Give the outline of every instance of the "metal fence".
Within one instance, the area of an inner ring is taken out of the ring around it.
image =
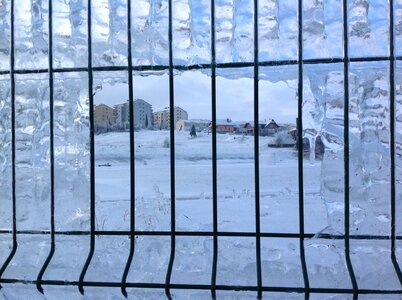
[[[304,293],[306,300],[313,294],[338,294],[353,295],[353,299],[357,299],[359,294],[389,294],[402,295],[402,288],[393,290],[365,289],[359,288],[350,256],[350,240],[386,240],[390,242],[391,261],[402,287],[402,273],[395,254],[396,240],[402,240],[402,236],[397,236],[395,230],[396,208],[395,148],[395,62],[402,59],[394,54],[394,1],[390,0],[389,21],[389,45],[390,55],[386,57],[349,57],[347,0],[343,0],[343,57],[326,59],[303,59],[303,0],[298,0],[298,60],[259,61],[258,28],[258,18],[254,17],[254,61],[247,63],[217,63],[215,47],[215,2],[211,0],[211,63],[188,66],[174,65],[172,46],[173,39],[172,28],[172,0],[168,1],[169,19],[168,37],[169,41],[169,66],[137,66],[132,63],[131,22],[132,6],[131,1],[127,1],[128,66],[92,67],[91,12],[91,0],[87,3],[88,35],[88,66],[84,68],[53,68],[52,32],[52,1],[48,2],[48,28],[49,34],[48,69],[28,70],[15,69],[15,48],[14,17],[15,1],[11,0],[11,32],[10,71],[0,71],[0,75],[9,75],[11,79],[11,120],[12,142],[12,199],[13,207],[12,230],[1,232],[12,234],[12,249],[0,270],[0,283],[12,284],[17,283],[34,284],[40,292],[44,293],[43,286],[76,286],[83,295],[85,287],[120,287],[123,295],[127,297],[127,288],[146,288],[165,289],[166,297],[171,298],[171,289],[196,290],[210,290],[212,298],[216,298],[216,291],[254,291],[260,299],[264,292]],[[135,208],[135,187],[134,140],[133,71],[168,70],[169,78],[169,94],[170,114],[173,115],[175,102],[174,89],[174,70],[190,70],[207,69],[211,71],[212,124],[216,124],[216,75],[217,68],[235,68],[253,67],[254,73],[254,103],[255,207],[255,232],[223,232],[218,230],[217,143],[216,127],[212,125],[212,153],[213,231],[209,232],[177,231],[175,209],[175,149],[174,118],[170,118],[170,158],[171,226],[170,231],[136,231]],[[345,234],[318,234],[319,238],[340,240],[344,241],[346,265],[352,288],[311,288],[306,262],[304,240],[318,235],[305,232],[303,168],[303,147],[298,147],[299,228],[299,233],[273,233],[261,231],[260,211],[259,136],[259,68],[265,66],[298,65],[298,116],[297,120],[298,140],[302,140],[303,130],[303,79],[304,65],[329,64],[342,63],[344,70],[344,145],[344,169],[345,199],[344,222]],[[130,168],[131,172],[130,231],[96,231],[95,220],[95,174],[94,111],[90,109],[90,231],[59,232],[55,230],[54,212],[55,208],[54,151],[54,87],[53,79],[55,73],[72,72],[88,72],[88,94],[90,107],[94,106],[93,75],[94,71],[128,71],[130,122]],[[349,62],[375,62],[385,61],[389,63],[390,93],[390,145],[391,167],[390,232],[388,236],[370,235],[350,235],[349,151]],[[51,231],[22,231],[17,229],[16,212],[16,108],[15,74],[49,73],[50,117],[50,149]],[[261,258],[261,238],[289,238],[298,239],[304,286],[296,287],[264,286],[262,281]],[[219,237],[248,237],[255,238],[255,251],[257,270],[257,284],[252,286],[217,285],[218,243]],[[175,254],[176,240],[178,236],[197,237],[201,236],[213,238],[213,258],[210,284],[172,284],[171,279]],[[171,250],[165,283],[136,283],[127,281],[128,274],[133,261],[136,236],[169,236],[171,243]],[[130,250],[125,269],[120,282],[86,281],[85,277],[95,251],[95,235],[130,236]],[[42,280],[56,250],[55,236],[59,234],[64,235],[90,235],[90,250],[80,276],[76,281]],[[35,281],[30,281],[2,277],[17,252],[19,234],[49,234],[51,239],[51,249]],[[254,13],[258,17],[258,0],[254,0]]]

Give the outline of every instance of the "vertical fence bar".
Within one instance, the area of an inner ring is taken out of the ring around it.
[[[10,84],[11,106],[11,128],[12,136],[11,134],[12,152],[12,215],[12,229],[13,240],[11,252],[3,264],[0,270],[0,280],[14,256],[17,250],[18,245],[17,240],[16,212],[16,154],[15,113],[15,103],[16,99],[15,82],[15,42],[14,35],[15,37],[14,28],[14,15],[15,1],[11,0],[11,4],[10,13],[11,19],[10,23],[11,27],[10,36],[11,34],[10,41]]]
[[[126,288],[127,278],[133,258],[134,254],[135,246],[135,233],[134,235],[135,227],[135,161],[134,157],[135,153],[134,148],[134,106],[133,83],[132,56],[132,51],[131,18],[131,0],[127,0],[127,25],[128,59],[128,68],[129,100],[130,122],[130,250],[127,262],[124,271],[122,278],[121,285],[121,291],[123,295],[127,298],[127,293]]]
[[[345,257],[347,268],[351,281],[353,289],[353,298],[354,300],[358,298],[358,287],[356,279],[350,257],[350,194],[349,190],[350,186],[349,163],[349,92],[349,53],[348,49],[349,45],[348,40],[348,0],[343,0],[343,36],[344,42],[343,46],[344,58],[344,107],[344,167],[345,179],[344,177],[345,209],[344,223],[345,231]]]
[[[54,254],[55,250],[55,226],[54,222],[55,200],[55,182],[54,178],[55,174],[54,169],[54,87],[53,80],[54,82],[53,71],[53,39],[52,32],[53,34],[52,21],[52,0],[48,0],[48,34],[49,38],[48,43],[49,43],[48,47],[49,81],[49,104],[50,116],[49,120],[50,124],[50,143],[49,147],[50,155],[50,206],[51,214],[50,223],[51,227],[50,229],[51,245],[49,253],[37,277],[37,281],[36,285],[39,292],[43,294],[42,281],[43,276]]]
[[[175,211],[175,144],[175,135],[174,131],[175,127],[174,120],[174,79],[173,56],[173,48],[172,42],[173,38],[172,9],[172,0],[169,0],[168,5],[169,14],[168,22],[169,26],[168,30],[169,48],[169,107],[170,121],[169,119],[170,127],[170,179],[171,187],[170,185],[171,193],[171,249],[165,283],[165,292],[167,297],[171,300],[170,284],[175,254],[176,235],[175,232],[176,228]]]
[[[391,212],[390,217],[391,221],[390,225],[391,235],[391,260],[395,269],[397,275],[402,286],[402,273],[395,255],[396,241],[395,227],[396,219],[396,187],[395,164],[395,60],[394,37],[394,9],[393,0],[389,0],[389,16],[390,22],[389,26],[390,44],[390,113],[390,154],[391,174],[390,178],[391,182]]]
[[[211,124],[212,142],[212,184],[213,218],[213,258],[212,263],[211,286],[211,294],[213,299],[216,299],[216,284],[217,270],[218,248],[218,216],[217,193],[217,147],[216,124],[216,68],[215,25],[215,0],[211,0],[211,98],[212,120]]]
[[[254,138],[254,166],[255,188],[255,209],[256,251],[257,285],[257,295],[258,299],[262,299],[262,282],[261,259],[261,246],[260,205],[260,185],[259,162],[259,55],[258,32],[258,0],[254,0],[254,70]]]
[[[93,80],[92,57],[92,43],[91,20],[91,0],[87,0],[87,4],[88,6],[87,10],[88,46],[88,86],[89,108],[90,134],[90,248],[89,253],[80,275],[78,285],[80,293],[84,295],[84,279],[92,258],[94,253],[95,247],[95,153],[94,120],[93,101],[94,103],[93,86]]]
[[[306,262],[304,244],[304,236],[305,232],[304,227],[304,185],[303,162],[303,124],[302,120],[303,114],[302,110],[303,108],[303,41],[303,0],[298,0],[298,107],[297,130],[298,135],[297,139],[298,143],[298,177],[299,199],[299,235],[300,233],[299,242],[300,254],[303,277],[305,289],[305,299],[309,299],[310,293],[309,281]]]

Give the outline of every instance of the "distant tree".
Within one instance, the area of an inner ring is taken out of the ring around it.
[[[148,128],[148,124],[149,126],[148,121],[148,115],[146,115],[145,124],[145,128]]]
[[[190,136],[192,137],[196,137],[197,136],[196,132],[195,125],[193,124],[190,131]]]

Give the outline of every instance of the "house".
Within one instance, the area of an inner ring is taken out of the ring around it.
[[[273,119],[269,122],[271,123],[266,124],[265,127],[260,129],[260,135],[263,136],[271,136],[275,135],[278,131],[280,127]]]
[[[254,128],[251,122],[236,122],[235,125],[235,132],[241,134],[248,134],[253,135],[254,133]]]
[[[220,119],[216,120],[216,132],[219,133],[234,133],[235,131],[235,126],[238,124],[233,123],[231,119],[227,118],[229,119]],[[208,126],[210,131],[212,130],[212,121],[211,121]]]

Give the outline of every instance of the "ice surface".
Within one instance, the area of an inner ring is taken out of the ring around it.
[[[389,22],[388,17],[389,13],[388,6],[388,2],[379,0],[353,0],[349,2],[349,38],[350,56],[356,57],[367,56],[386,56],[389,52],[388,46],[389,26]]]
[[[366,66],[357,64],[351,66],[351,71],[356,77],[350,88],[351,94],[351,113],[358,115],[350,125],[351,138],[351,182],[350,186],[351,204],[357,208],[351,212],[351,230],[355,233],[366,234],[370,233],[385,234],[389,233],[390,181],[390,144],[389,93],[389,75],[388,65],[375,64]]]
[[[395,152],[396,154],[395,161],[396,185],[396,199],[402,199],[402,137],[402,77],[398,74],[401,74],[400,63],[397,64],[398,70],[396,79],[395,114],[396,118],[395,125],[395,144],[396,142]],[[398,235],[402,234],[402,218],[398,217],[396,219],[396,231]],[[401,211],[402,207],[402,201],[396,200],[396,211]]]
[[[10,2],[6,0],[1,0],[0,3],[0,70],[7,70],[9,67],[10,41]]]
[[[351,283],[345,263],[344,248],[344,240],[329,240],[313,238],[305,240],[305,247],[307,267],[309,274],[310,285],[316,287],[339,288],[351,288]]]
[[[23,68],[34,69],[47,68],[48,66],[48,0],[17,0],[15,3],[15,10],[14,14],[15,20],[15,48],[16,68]],[[29,59],[25,59],[28,55]]]
[[[342,2],[334,0],[311,0],[307,1],[303,1],[303,44],[304,48],[303,52],[304,58],[317,58],[342,57],[342,35],[343,31],[342,22]]]
[[[80,73],[70,73],[68,74],[57,74],[54,83],[54,131],[55,135],[54,139],[55,147],[55,188],[57,192],[55,195],[55,225],[57,230],[89,230],[89,224],[89,119],[89,109],[87,85],[87,75]],[[66,86],[71,87],[66,90]]]
[[[172,0],[173,57],[175,64],[190,65],[210,62],[211,43],[210,38],[210,1],[202,2],[194,0]],[[132,49],[134,65],[166,65],[168,61],[168,0],[132,0]],[[216,20],[216,53],[218,62],[252,62],[254,58],[253,24],[254,14],[252,1],[217,0],[215,4]],[[296,59],[298,31],[297,0],[268,0],[259,2],[259,50],[260,60],[277,60]],[[101,0],[92,3],[92,22],[93,66],[120,65],[127,65],[127,1]],[[329,58],[342,56],[342,3],[335,0],[309,0],[303,2],[304,58]],[[59,0],[53,2],[53,22],[62,25],[53,27],[55,65],[59,67],[79,67],[87,65],[87,28],[86,1],[80,0],[63,1]],[[349,0],[349,16],[350,56],[388,56],[388,3],[380,0]],[[25,1],[19,0],[16,5],[16,32],[17,68],[46,68],[48,47],[47,10],[47,0],[35,0]],[[4,0],[0,6],[1,21],[0,26],[0,52],[3,57],[0,68],[8,67],[9,31],[9,4]],[[396,2],[395,29],[398,44],[400,33],[400,3]],[[27,61],[22,59],[26,53],[35,58]]]
[[[386,64],[361,64],[351,64],[349,80],[350,101],[349,105],[350,159],[350,186],[351,232],[358,234],[387,234],[389,230],[390,181],[389,142],[390,137],[388,68]],[[343,232],[344,196],[344,153],[343,144],[344,118],[343,71],[340,66],[335,65],[330,67],[322,67],[306,68],[303,118],[305,131],[304,135],[309,138],[311,147],[315,144],[315,140],[319,135],[324,142],[325,148],[321,172],[321,194],[327,206],[329,231]]]
[[[100,0],[92,3],[92,20],[91,27],[92,25],[93,63],[94,66],[115,65],[127,65],[127,12],[126,1],[120,0]]]
[[[0,228],[10,230],[12,227],[11,221],[12,201],[12,190],[11,186],[12,178],[12,158],[11,147],[12,149],[11,140],[12,138],[11,133],[11,116],[10,81],[8,76],[1,76],[0,79],[0,139],[0,147],[0,193],[2,195],[2,201],[0,201]]]
[[[87,56],[87,13],[87,1],[81,0],[73,0],[69,1],[59,0],[53,0],[53,24],[57,24],[60,26],[53,26],[53,49],[54,67],[84,67],[88,65]]]
[[[47,76],[19,75],[16,79],[16,178],[17,218],[18,228],[22,230],[45,230],[50,228],[50,188],[49,184],[50,178],[49,137],[49,92]]]
[[[349,81],[351,234],[389,234],[390,218],[390,119],[388,63],[351,63]],[[304,162],[304,187],[306,233],[344,233],[344,108],[343,66],[338,63],[330,66],[305,66],[303,100],[303,136],[309,140],[311,148]],[[55,74],[54,90],[55,146],[56,230],[89,230],[89,209],[89,105],[86,73]],[[17,229],[50,230],[49,92],[47,75],[16,75]],[[252,62],[254,58],[254,17],[259,19],[259,60],[297,59],[298,20],[296,0],[259,0],[259,15],[255,17],[252,0],[216,0],[216,53],[218,62]],[[255,228],[254,141],[252,136],[218,135],[218,226],[221,231],[243,230],[253,232]],[[210,231],[212,227],[211,136],[206,132],[191,140],[186,133],[176,133],[176,230]],[[170,230],[170,151],[163,143],[170,134],[166,131],[140,131],[135,133],[136,201],[136,230]],[[294,149],[267,149],[271,138],[260,137],[261,230],[271,232],[299,232],[297,153]],[[96,136],[96,230],[127,230],[129,226],[129,133],[121,132]],[[211,62],[210,1],[173,0],[173,58],[175,64],[191,65]],[[168,0],[132,0],[132,53],[134,66],[168,65]],[[127,66],[127,5],[125,0],[93,1],[92,22],[93,66]],[[54,0],[53,5],[53,39],[55,67],[87,67],[87,5],[85,0]],[[340,0],[304,0],[303,5],[304,58],[329,58],[342,56],[342,9]],[[15,9],[16,68],[48,68],[48,0],[17,0]],[[350,0],[348,30],[351,57],[388,55],[388,1]],[[351,287],[345,264],[343,241],[312,238],[305,243],[308,268],[312,287]],[[353,241],[351,254],[359,285],[368,288],[400,288],[388,259],[389,242]],[[262,246],[264,285],[303,286],[298,240],[263,239]],[[256,284],[255,238],[219,238],[218,283],[239,285]],[[173,266],[172,283],[209,283],[210,278],[213,242],[211,237],[179,237],[176,243],[176,259]],[[128,281],[164,283],[170,252],[170,237],[137,236],[134,258]],[[1,76],[0,81],[0,228],[7,230],[11,228],[10,96],[9,77]],[[128,255],[130,242],[127,236],[111,237],[98,236],[96,242],[95,255],[88,271],[87,280],[119,281]],[[88,237],[57,236],[55,255],[45,275],[45,279],[77,280],[89,248]],[[49,251],[50,235],[29,236],[18,234],[19,248],[4,277],[34,280]],[[397,211],[401,208],[402,82],[398,68],[396,91],[396,139]],[[10,45],[9,1],[0,0],[0,69],[8,70]],[[261,72],[259,80],[284,83],[296,93],[289,106],[296,107],[297,73],[294,68],[284,67],[277,72]],[[6,285],[1,295],[6,299],[26,295],[42,299],[33,287],[11,287]],[[126,76],[100,72],[93,89],[97,92],[105,83],[127,82]],[[252,68],[217,70],[220,76],[235,79],[253,76]],[[396,1],[395,21],[396,53],[400,52],[402,1]],[[2,262],[11,249],[11,235],[3,234],[0,241]],[[218,292],[220,298],[255,298],[255,293]],[[319,137],[326,147],[322,159],[313,154]],[[233,99],[233,109],[251,110],[239,99]],[[105,290],[88,288],[88,297],[101,297]],[[397,216],[396,232],[402,233],[401,218]],[[118,289],[106,291],[113,297],[121,297]],[[150,294],[129,292],[137,299]],[[150,298],[160,299],[161,294],[152,290]],[[201,297],[202,292],[195,292],[182,297]],[[111,168],[99,167],[104,163],[111,163]],[[338,299],[344,296],[333,295],[325,298]],[[384,280],[378,283],[378,273]]]
[[[4,278],[14,278],[22,280],[35,280],[45,260],[48,255],[50,247],[50,239],[49,235],[28,235],[18,234],[18,250],[13,258],[10,263],[4,274]],[[10,253],[11,249],[9,248],[6,252]]]

